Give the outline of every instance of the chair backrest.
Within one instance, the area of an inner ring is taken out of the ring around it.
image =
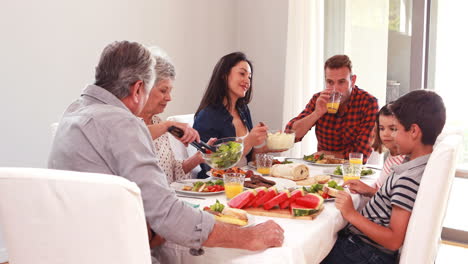
[[[440,241],[443,221],[445,216],[447,205],[456,168],[456,163],[460,147],[462,143],[462,136],[455,134],[445,136],[435,147],[428,162],[424,172],[408,226],[405,239],[400,256],[400,264],[413,263],[434,263],[435,261]]]
[[[125,264],[134,263],[151,263],[151,259],[146,224],[140,190],[135,184],[121,177],[99,174],[44,169],[22,168],[0,168],[0,221],[9,256],[10,263],[25,264],[33,263],[38,264],[119,263]]]
[[[192,146],[185,147],[181,142],[171,135],[169,137],[169,141],[174,154],[176,160],[184,160],[193,155],[198,151]],[[173,121],[177,122],[186,123],[190,125],[192,128],[194,121],[194,114],[184,114],[186,115],[181,115],[171,116],[166,119],[169,121]],[[192,178],[196,178],[197,175],[200,170],[200,169],[199,165],[190,173],[192,174]]]

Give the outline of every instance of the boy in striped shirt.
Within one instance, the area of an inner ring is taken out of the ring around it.
[[[399,153],[407,156],[406,160],[400,165],[393,167],[390,175],[382,186],[360,212],[354,209],[350,194],[344,191],[339,192],[335,202],[337,207],[344,217],[350,224],[339,232],[338,238],[332,250],[322,263],[395,263],[398,250],[403,243],[406,231],[419,186],[420,181],[429,157],[433,150],[433,146],[445,123],[445,107],[441,97],[435,93],[427,90],[418,90],[409,93],[395,101],[390,107],[395,119],[395,128],[394,139]]]

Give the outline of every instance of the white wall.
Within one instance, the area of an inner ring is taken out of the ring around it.
[[[282,119],[285,72],[288,13],[288,1],[254,0],[237,0],[236,43],[236,48],[245,52],[253,64],[254,69],[253,88],[253,99],[249,107],[252,113],[254,125],[261,121],[268,125],[270,129],[283,129],[282,124],[285,123]]]
[[[173,99],[162,117],[177,114],[193,113],[197,107],[215,64],[220,57],[235,50],[242,50],[252,59],[255,66],[255,93],[251,108],[254,120],[266,122],[272,126],[281,125],[281,101],[282,89],[284,81],[284,64],[287,18],[287,1],[257,1],[203,0],[193,1],[171,0],[102,0],[98,1],[84,0],[75,2],[54,0],[32,1],[2,1],[0,12],[0,33],[2,37],[0,75],[2,79],[2,102],[0,106],[0,121],[2,129],[0,133],[0,166],[45,167],[51,142],[50,124],[57,121],[67,106],[80,95],[81,90],[94,79],[94,68],[105,45],[115,40],[133,40],[148,45],[159,45],[172,57],[178,74]]]

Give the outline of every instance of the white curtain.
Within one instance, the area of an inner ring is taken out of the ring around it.
[[[284,126],[291,119],[299,114],[311,98],[313,94],[323,89],[324,79],[323,67],[324,61],[324,0],[289,0],[286,64],[283,116]],[[317,143],[314,130],[310,130],[301,142],[296,143],[294,148],[282,155],[290,157],[301,157],[306,154],[310,154],[317,151]]]

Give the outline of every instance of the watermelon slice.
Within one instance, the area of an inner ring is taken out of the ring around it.
[[[229,207],[234,208],[240,209],[245,206],[248,202],[255,198],[256,194],[256,191],[254,190],[247,190],[237,195],[228,202]]]
[[[290,193],[288,190],[284,190],[274,197],[263,204],[264,209],[268,210],[281,203],[289,199],[290,197]]]
[[[297,198],[295,201],[296,204],[299,205],[303,206],[307,208],[314,209],[319,209],[322,205],[324,200],[320,195],[313,193],[309,193],[304,196]]]
[[[277,191],[276,187],[273,186],[268,189],[267,193],[258,199],[253,203],[253,207],[258,207],[262,205],[267,201],[276,196],[278,192]]]
[[[243,207],[246,208],[253,206],[254,202],[260,198],[267,193],[268,189],[265,187],[259,187],[254,190],[257,192],[257,195],[248,203]]]
[[[295,202],[292,202],[290,207],[291,213],[294,216],[309,216],[319,212],[320,208],[320,207],[315,209],[306,207],[301,205],[299,205]],[[297,199],[296,200],[297,202]]]
[[[279,206],[281,209],[285,209],[289,207],[291,203],[292,202],[293,202],[299,197],[300,197],[304,196],[304,192],[303,189],[297,189],[292,192],[290,198],[287,200],[280,203]]]

